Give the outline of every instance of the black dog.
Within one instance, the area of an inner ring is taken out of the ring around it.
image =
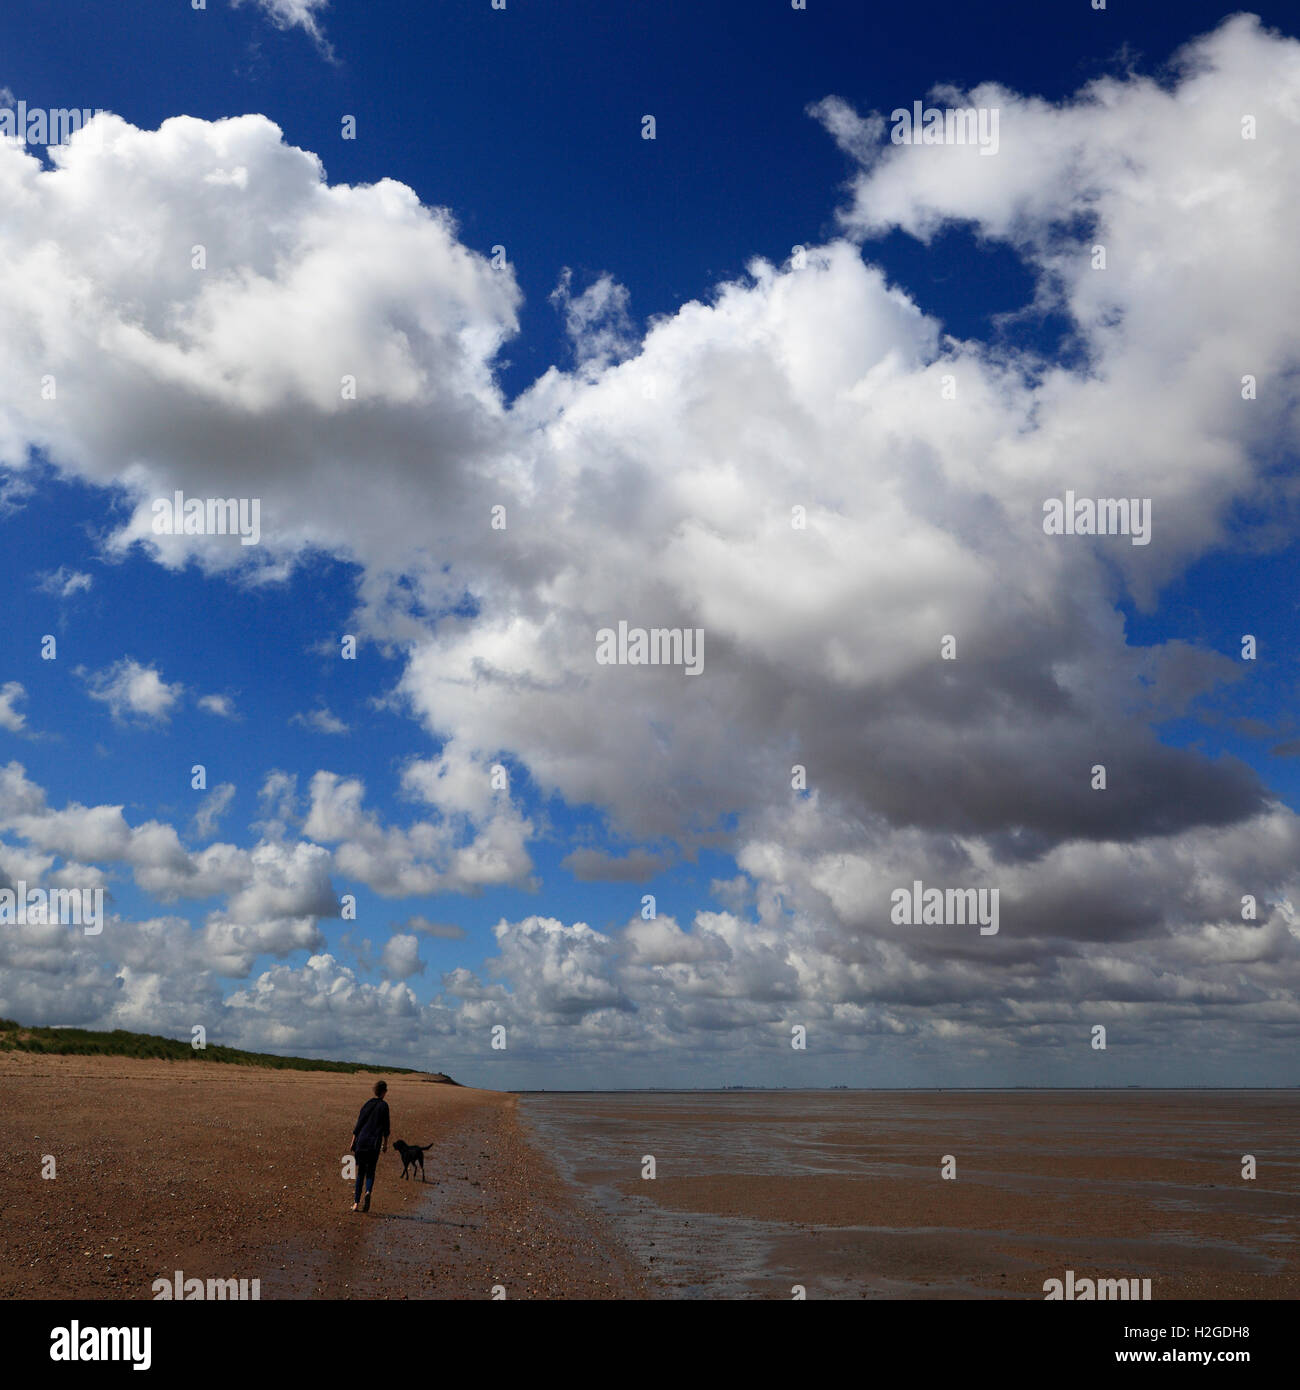
[[[424,1151],[431,1147],[431,1142],[421,1146],[408,1145],[401,1139],[395,1141],[393,1146],[403,1160],[402,1178],[408,1177],[408,1168],[419,1166],[421,1181],[425,1181],[423,1157]]]

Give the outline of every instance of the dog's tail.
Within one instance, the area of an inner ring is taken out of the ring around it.
[[[422,1149],[430,1149],[433,1145],[433,1141],[430,1141],[424,1145],[418,1146]]]

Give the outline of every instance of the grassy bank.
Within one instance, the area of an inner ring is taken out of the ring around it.
[[[196,1049],[187,1041],[120,1030],[105,1032],[74,1028],[28,1027],[8,1019],[0,1019],[0,1050],[50,1054],[109,1056],[232,1064],[278,1069],[351,1073],[362,1072],[414,1074],[414,1069],[273,1055],[246,1051],[219,1045]]]

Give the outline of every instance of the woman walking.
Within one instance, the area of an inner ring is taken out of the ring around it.
[[[384,1098],[387,1088],[383,1080],[374,1083],[374,1096],[363,1105],[354,1128],[351,1149],[356,1159],[356,1177],[352,1211],[357,1212],[359,1203],[362,1212],[368,1213],[378,1157],[386,1150],[390,1131],[389,1108]],[[364,1185],[364,1200],[362,1203],[363,1181]]]

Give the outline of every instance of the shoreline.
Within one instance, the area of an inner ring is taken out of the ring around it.
[[[343,1163],[357,1113],[375,1077],[119,1058],[0,1053],[0,1159],[9,1181],[0,1197],[0,1299],[154,1299],[155,1280],[245,1281],[262,1300],[711,1299],[787,1298],[800,1285],[814,1298],[1042,1298],[1045,1280],[1065,1272],[1154,1278],[1156,1298],[1295,1298],[1300,1282],[1293,1229],[1300,1214],[1300,1171],[1293,1160],[1300,1096],[1252,1092],[1213,1103],[1189,1094],[1118,1091],[1035,1099],[1022,1093],[728,1093],[507,1093],[436,1083],[425,1074],[386,1077],[395,1139],[426,1145],[426,1182],[403,1180],[393,1147],[381,1158],[371,1213],[354,1215]],[[1244,1180],[1241,1155],[1258,1155],[1259,1177]],[[942,1179],[942,1155],[956,1155],[955,1182]],[[646,1153],[658,1161],[653,1183],[641,1171]]]
[[[376,1076],[95,1057],[11,1053],[0,1057],[0,1160],[11,1179],[0,1201],[7,1260],[0,1267],[0,1299],[154,1299],[154,1280],[184,1278],[259,1280],[260,1298],[491,1299],[493,1285],[505,1286],[505,1297],[609,1298],[650,1296],[636,1263],[521,1133],[513,1095],[430,1081],[425,1074],[386,1077],[395,1138],[432,1145],[426,1155],[427,1183],[400,1179],[401,1162],[391,1148],[380,1161],[371,1213],[351,1213],[352,1184],[341,1175],[351,1128]],[[53,1157],[55,1177],[41,1177]]]

